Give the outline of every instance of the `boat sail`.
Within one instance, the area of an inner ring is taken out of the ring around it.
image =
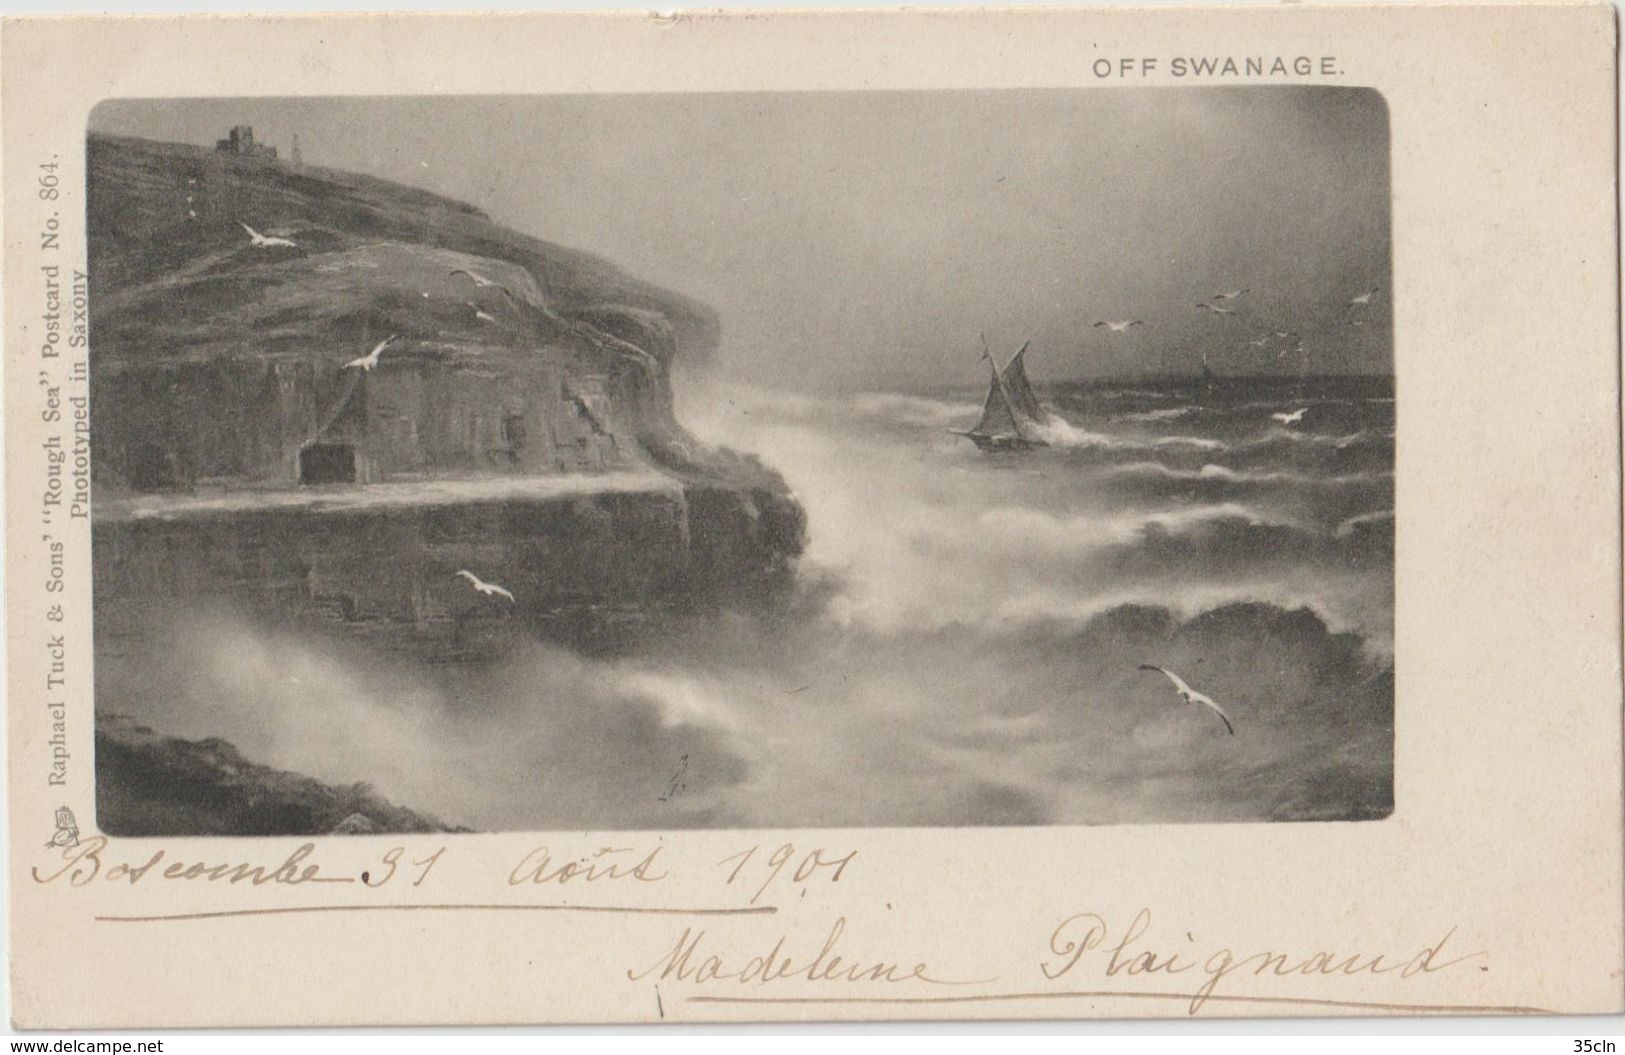
[[[1019,451],[1048,445],[1038,434],[1039,424],[1046,416],[1039,404],[1025,372],[1024,357],[1030,342],[1025,342],[1002,371],[984,347],[984,357],[989,362],[992,376],[980,419],[970,430],[950,430],[970,439],[983,451]]]

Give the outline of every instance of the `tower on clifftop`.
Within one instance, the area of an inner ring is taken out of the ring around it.
[[[225,153],[245,157],[256,157],[273,159],[277,157],[276,147],[260,144],[255,142],[252,126],[246,125],[232,126],[226,139],[217,140],[216,149],[217,153]]]

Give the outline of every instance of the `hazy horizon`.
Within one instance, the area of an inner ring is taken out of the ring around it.
[[[977,385],[981,333],[1006,356],[1030,339],[1029,367],[1039,380],[1195,373],[1205,353],[1220,374],[1392,373],[1388,127],[1384,101],[1371,89],[1276,87],[1122,89],[107,101],[92,113],[90,130],[209,146],[233,124],[248,124],[286,158],[296,133],[305,163],[379,176],[469,202],[524,234],[599,254],[634,275],[705,302],[720,314],[724,335],[712,367],[736,379],[811,390]],[[1274,329],[1302,333],[1302,355],[1247,344]],[[1235,318],[1195,308],[1220,292],[1247,288]],[[1146,320],[1121,336],[1092,325],[1100,320]],[[1350,297],[1379,287],[1369,307],[1349,309]]]

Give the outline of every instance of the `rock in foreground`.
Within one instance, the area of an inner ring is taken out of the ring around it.
[[[215,738],[193,741],[164,736],[123,716],[98,715],[96,733],[99,829],[111,836],[216,835],[251,836],[411,833],[469,831],[388,802],[363,783],[333,787],[303,776],[247,761],[230,743]]]

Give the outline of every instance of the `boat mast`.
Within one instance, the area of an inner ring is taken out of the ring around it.
[[[983,356],[990,364],[995,385],[1003,398],[1017,438],[1027,439],[1022,429],[1018,409],[1008,389],[1004,377],[992,355],[984,334],[980,334],[983,345]]]

